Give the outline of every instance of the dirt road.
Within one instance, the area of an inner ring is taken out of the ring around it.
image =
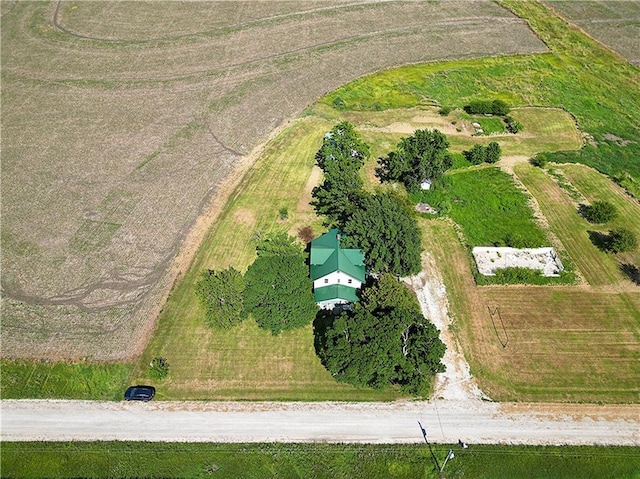
[[[424,441],[418,422],[425,428],[428,440],[434,443],[455,443],[460,439],[471,444],[487,443],[560,445],[565,444],[640,445],[640,429],[639,410],[637,406],[534,405],[526,404],[500,404],[487,402],[449,401],[382,403],[237,403],[159,402],[143,403],[39,400],[6,400],[1,403],[1,441],[123,440],[209,442],[293,442],[414,443]],[[545,408],[548,412],[542,413],[535,410]]]

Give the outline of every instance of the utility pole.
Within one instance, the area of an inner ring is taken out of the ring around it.
[[[425,442],[428,446],[432,457],[438,470],[443,471],[440,467],[436,457],[428,440],[427,437],[426,431],[419,421],[418,422],[419,426],[421,430]]]

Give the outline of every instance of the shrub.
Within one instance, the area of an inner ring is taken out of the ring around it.
[[[485,162],[492,164],[497,162],[500,158],[501,154],[501,147],[497,142],[493,141],[488,144],[485,150]]]
[[[638,246],[637,240],[633,232],[626,229],[621,228],[617,229],[611,230],[609,236],[606,247],[611,253],[617,253],[635,250]]]
[[[158,380],[164,379],[168,375],[169,369],[169,364],[166,358],[160,357],[154,357],[150,364],[150,368],[148,372],[149,377]]]
[[[605,223],[617,218],[618,213],[614,205],[606,201],[595,201],[591,206],[581,205],[580,211],[587,221],[591,223]]]
[[[447,106],[442,106],[439,111],[439,114],[443,116],[445,116],[447,115],[451,112],[452,108]]]
[[[534,166],[538,167],[539,168],[544,168],[548,163],[548,158],[543,154],[538,154],[530,160],[530,163]]]
[[[289,216],[288,209],[287,207],[283,207],[279,209],[279,216],[280,220],[287,220]]]
[[[485,159],[485,149],[482,145],[476,144],[470,149],[472,150],[467,150],[463,151],[463,154],[467,160],[474,165],[477,165],[483,163]]]
[[[507,115],[504,119],[507,131],[510,133],[515,134],[523,130],[524,127],[523,127],[522,123],[516,120],[512,117]]]
[[[489,163],[495,163],[500,159],[501,153],[501,146],[496,142],[490,142],[488,146],[485,147],[481,145],[477,144],[472,147],[471,150],[467,150],[463,151],[463,154],[468,161],[473,164],[476,165],[480,164],[484,162]]]
[[[502,284],[537,284],[542,275],[540,271],[522,267],[509,267],[505,268],[497,269],[495,273],[496,282]]]
[[[501,116],[507,115],[509,112],[509,107],[504,101],[497,99],[493,100],[474,100],[464,107],[465,111],[470,114],[491,114]]]

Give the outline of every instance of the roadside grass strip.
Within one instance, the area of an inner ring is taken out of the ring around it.
[[[121,400],[130,376],[133,370],[133,366],[129,364],[108,363],[102,364],[50,362],[38,361],[18,361],[3,359],[0,364],[1,369],[0,380],[0,388],[2,392],[2,399],[19,399],[23,398],[44,399],[81,399],[104,400]]]
[[[520,477],[539,479],[599,479],[605,477],[620,479],[635,479],[640,468],[640,451],[633,447],[480,445],[471,445],[465,450],[456,445],[434,444],[430,449],[424,444],[398,445],[385,444],[371,445],[343,444],[247,444],[104,442],[29,442],[25,443],[5,442],[1,450],[3,477],[19,477],[25,479],[55,479],[73,476],[97,479],[116,477],[143,477],[151,479],[170,477],[180,479],[201,477],[240,478],[271,478],[276,477],[321,479],[382,478],[477,478],[510,479]],[[455,455],[444,467],[444,476],[438,471],[450,449]]]
[[[309,179],[323,135],[331,128],[332,124],[316,118],[307,118],[295,122],[268,144],[260,158],[239,185],[210,231],[194,262],[169,299],[160,317],[154,336],[137,367],[135,377],[144,382],[150,360],[156,356],[166,357],[170,365],[170,375],[157,386],[159,399],[304,400],[388,400],[399,396],[395,391],[371,391],[336,383],[315,355],[312,326],[282,333],[277,336],[259,328],[251,318],[231,330],[214,330],[205,325],[204,316],[194,292],[194,285],[201,271],[208,269],[220,269],[232,266],[243,272],[255,256],[255,235],[283,229],[295,235],[299,227],[311,225],[318,234],[322,230],[319,220],[311,215],[306,201],[299,199],[310,195]],[[289,216],[285,221],[279,218],[279,209],[288,208]]]

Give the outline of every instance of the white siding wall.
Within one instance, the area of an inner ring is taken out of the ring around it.
[[[351,276],[344,273],[340,271],[336,271],[318,279],[314,281],[314,288],[318,288],[335,284],[340,284],[342,285],[359,289],[361,288],[361,282]],[[351,283],[348,281],[351,280]]]

